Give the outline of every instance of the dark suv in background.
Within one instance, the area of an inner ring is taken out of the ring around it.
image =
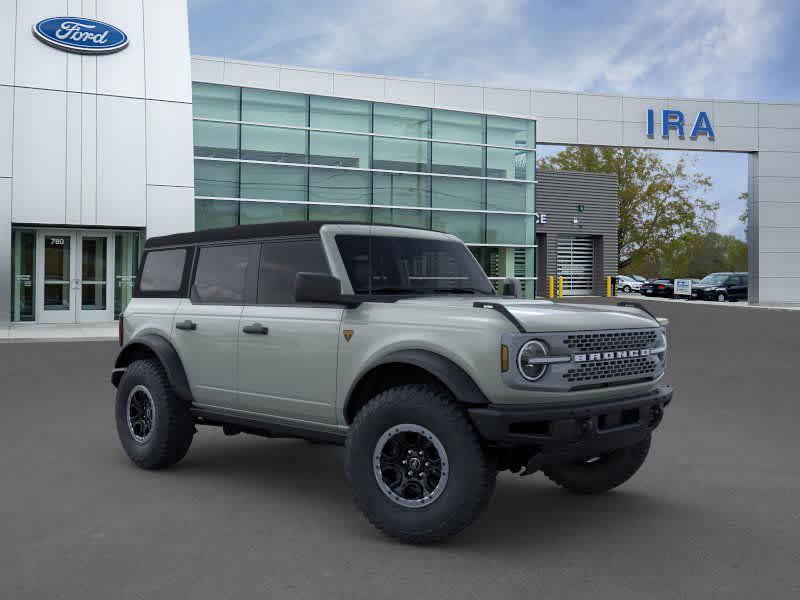
[[[647,296],[672,298],[674,295],[674,280],[670,279],[656,279],[643,284],[640,289],[640,294]]]
[[[747,300],[748,294],[748,273],[738,272],[723,272],[709,274],[698,283],[692,286],[692,298],[703,300],[715,300],[720,302],[740,300]]]

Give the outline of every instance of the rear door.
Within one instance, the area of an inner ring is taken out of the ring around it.
[[[732,278],[731,297],[738,299],[747,299],[747,283],[746,276],[742,275],[733,275]]]
[[[318,304],[296,304],[294,298],[295,277],[298,272],[330,272],[320,238],[308,238],[265,242],[262,246],[258,274],[257,304],[244,307],[239,323],[237,408],[252,413],[331,424],[335,423],[337,361],[343,307]]]
[[[172,333],[173,343],[183,363],[196,405],[232,407],[236,398],[236,357],[240,316],[245,303],[255,298],[254,274],[248,271],[257,267],[259,243],[239,243],[208,246],[197,248],[189,298],[182,299],[174,317]]]

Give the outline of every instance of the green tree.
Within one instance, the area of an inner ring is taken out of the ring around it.
[[[688,170],[688,155],[683,155],[674,163],[666,162],[656,151],[640,149],[584,146],[567,147],[556,155],[539,160],[538,168],[611,173],[617,174],[619,184],[619,226],[618,233],[620,270],[635,265],[646,265],[657,269],[665,260],[666,254],[674,251],[672,244],[684,236],[691,235],[701,236],[713,230],[718,204],[705,200],[704,195],[712,188],[710,177]]]
[[[633,261],[628,270],[649,275],[659,275],[665,277],[682,277],[701,278],[712,272],[739,271],[747,271],[747,244],[732,235],[723,235],[713,232],[703,234],[687,233],[665,245],[657,260]]]

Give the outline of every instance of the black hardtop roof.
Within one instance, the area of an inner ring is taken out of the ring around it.
[[[145,249],[210,243],[252,239],[294,236],[309,235],[317,235],[322,226],[335,224],[348,225],[371,225],[357,222],[300,221],[299,221],[285,222],[243,225],[167,235],[149,238],[145,244]],[[421,230],[419,228],[390,225],[394,227],[412,230]]]

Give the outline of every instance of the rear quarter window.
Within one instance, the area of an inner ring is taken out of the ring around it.
[[[181,292],[185,269],[187,254],[187,249],[182,248],[178,249],[160,250],[149,251],[145,254],[141,271],[138,290],[146,295],[175,295]]]

